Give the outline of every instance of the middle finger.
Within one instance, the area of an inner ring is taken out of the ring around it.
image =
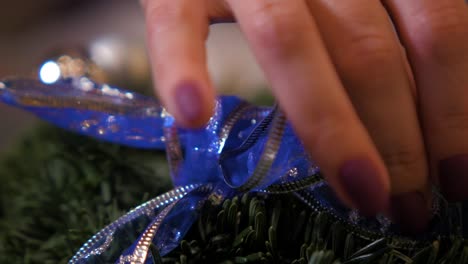
[[[328,55],[315,23],[307,8],[305,0],[250,0],[247,5],[243,0],[227,0],[268,79],[271,83],[273,92],[307,149],[339,196],[349,205],[357,207],[365,214],[371,215],[383,210],[387,207],[389,195],[389,185],[387,171],[365,129],[359,120],[344,90]]]

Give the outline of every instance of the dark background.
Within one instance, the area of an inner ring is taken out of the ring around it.
[[[68,0],[10,1],[0,0],[0,79],[10,76],[37,76],[37,68],[46,60],[64,54],[71,54],[104,60],[100,65],[110,76],[110,84],[126,88],[133,83],[146,83],[150,90],[151,82],[145,44],[144,17],[137,0],[114,0],[110,1],[94,0]],[[236,25],[217,25],[212,28],[212,33],[207,41],[209,69],[216,87],[223,93],[234,93],[247,97],[255,96],[259,88],[265,87],[265,81]],[[15,141],[16,137],[31,126],[36,119],[18,110],[0,104],[0,152]],[[110,49],[111,58],[108,50],[102,50],[103,46]]]

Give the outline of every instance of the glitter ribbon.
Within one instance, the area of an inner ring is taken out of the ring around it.
[[[95,138],[137,148],[166,149],[174,189],[139,206],[101,230],[82,246],[69,263],[96,263],[105,255],[119,263],[152,263],[150,247],[154,246],[162,257],[177,247],[196,219],[205,203],[221,204],[224,200],[249,192],[270,195],[281,193],[292,193],[314,210],[327,212],[342,222],[349,231],[367,239],[375,239],[384,236],[392,238],[396,246],[415,247],[428,241],[431,234],[415,239],[402,237],[392,223],[381,215],[374,218],[362,218],[356,210],[349,209],[342,205],[321,176],[318,168],[307,154],[292,128],[278,107],[258,107],[232,96],[218,96],[214,114],[203,129],[188,130],[178,127],[175,121],[155,99],[132,92],[96,83],[84,76],[56,80],[53,84],[45,84],[37,80],[27,79],[12,79],[0,82],[0,101],[24,109],[55,125],[68,130]],[[135,239],[131,240],[129,234],[135,234]],[[434,210],[436,216],[439,210]]]

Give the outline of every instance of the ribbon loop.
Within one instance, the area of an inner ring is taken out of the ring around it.
[[[117,247],[126,244],[121,241],[116,241],[122,236],[118,233],[128,234],[129,232],[136,231],[132,225],[128,226],[130,224],[136,222],[147,223],[163,209],[185,196],[188,193],[201,186],[199,185],[190,185],[176,188],[153,199],[137,207],[110,224],[97,233],[82,246],[69,262],[69,264],[76,264],[85,263],[92,258],[102,254],[117,243]]]
[[[159,252],[159,254],[163,256],[178,246],[178,245],[197,217],[202,206],[208,199],[213,189],[213,185],[207,184],[196,188],[192,190],[185,196],[172,203],[161,211],[148,226],[142,234],[126,252],[119,257],[118,264],[144,264],[150,254],[149,250],[151,243],[155,245]]]
[[[265,117],[244,142],[241,146],[233,150],[222,153],[220,160],[220,164],[223,175],[224,181],[228,186],[240,192],[250,191],[259,185],[266,177],[276,157],[278,151],[285,127],[285,118],[284,116],[277,106]],[[234,171],[232,167],[228,166],[239,165],[236,163],[229,164],[227,161],[238,158],[242,154],[250,150],[260,137],[264,136],[264,135],[269,128],[268,135],[259,159],[251,175],[247,175],[246,180],[240,184],[238,183],[244,179],[238,176],[234,175],[229,171]]]
[[[99,85],[84,77],[77,78],[61,79],[52,84],[45,84],[37,80],[23,79],[14,79],[2,82],[0,93],[0,100],[7,104],[24,109],[51,123],[62,128],[99,139],[139,148],[151,148],[164,149],[164,140],[162,130],[157,128],[162,128],[163,122],[161,116],[163,109],[155,99],[143,96],[136,93],[110,87],[109,85]]]

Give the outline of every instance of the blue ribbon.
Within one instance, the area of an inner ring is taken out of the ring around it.
[[[386,236],[394,238],[400,246],[410,245],[414,246],[425,241],[428,236],[417,240],[401,237],[394,225],[384,217],[366,218],[360,217],[358,212],[347,208],[341,204],[320,175],[319,170],[307,154],[292,128],[278,107],[258,107],[232,96],[221,96],[217,99],[215,112],[204,129],[196,130],[187,130],[178,127],[175,121],[156,100],[136,93],[95,83],[86,76],[58,80],[52,84],[45,84],[37,80],[27,79],[13,79],[0,82],[0,101],[24,109],[55,125],[87,136],[136,148],[166,149],[174,189],[136,208],[104,228],[83,245],[69,263],[93,263],[104,254],[109,254],[119,263],[152,263],[150,245],[155,245],[162,257],[177,247],[198,216],[201,208],[207,201],[219,205],[226,199],[249,192],[258,192],[271,194],[291,192],[315,210],[326,211],[344,224],[349,231],[370,239]],[[139,234],[132,242],[128,239],[128,231]],[[140,230],[136,225],[145,227]]]

